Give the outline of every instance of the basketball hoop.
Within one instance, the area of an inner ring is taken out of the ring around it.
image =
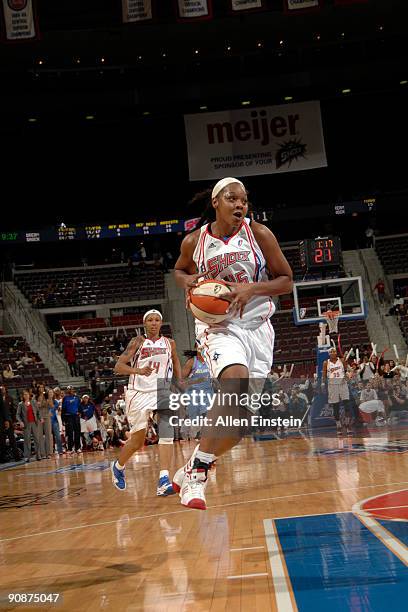
[[[338,311],[327,310],[323,315],[323,316],[326,320],[327,321],[329,334],[334,333],[338,333],[338,324],[340,312]]]

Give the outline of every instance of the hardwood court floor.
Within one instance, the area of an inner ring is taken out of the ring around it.
[[[322,515],[317,525],[328,515],[338,522],[361,500],[408,488],[408,432],[388,433],[382,430],[366,438],[339,439],[335,437],[297,438],[257,442],[247,439],[220,460],[207,489],[207,512],[183,509],[177,496],[157,499],[155,492],[157,477],[157,447],[145,448],[127,468],[128,490],[120,492],[113,488],[107,462],[116,453],[94,453],[68,459],[42,461],[0,472],[0,606],[10,610],[33,609],[21,604],[5,604],[6,593],[59,593],[63,600],[60,606],[42,605],[41,610],[185,611],[224,611],[313,610],[320,609],[302,597],[311,595],[307,566],[303,585],[291,564],[296,559],[289,554],[298,546],[287,539],[297,532],[298,538],[304,537],[303,528],[276,519]],[[175,444],[178,465],[191,453],[193,443]],[[346,546],[343,532],[337,549],[358,548],[363,539],[358,533]],[[403,551],[398,559],[387,547],[385,564],[408,564]],[[327,587],[327,580],[313,577],[313,595]],[[336,555],[325,540],[324,549],[332,562]],[[369,603],[364,591],[366,605],[355,610],[380,610]],[[398,522],[406,534],[408,522]],[[376,593],[382,593],[382,583],[376,584]],[[310,538],[320,536],[313,527]],[[343,582],[336,582],[335,589],[344,588]],[[398,503],[405,513],[407,503]],[[408,550],[402,534],[400,543]],[[347,609],[333,605],[329,610]],[[370,532],[370,536],[378,545],[378,539]],[[339,562],[347,566],[344,555]],[[324,545],[316,544],[319,553]]]

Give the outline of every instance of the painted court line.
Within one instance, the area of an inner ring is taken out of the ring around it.
[[[275,597],[278,612],[295,612],[297,609],[293,595],[293,591],[280,545],[278,536],[274,522],[271,518],[263,520],[270,565]]]
[[[249,550],[264,549],[264,546],[255,546],[251,547],[233,548],[230,549],[230,552],[243,551]]]
[[[308,492],[282,496],[275,496],[251,500],[234,502],[223,504],[208,506],[206,510],[225,508],[248,504],[297,498],[332,493],[338,493],[355,490],[384,487],[399,485],[408,485],[407,481],[404,482],[386,483],[328,490],[324,491]],[[98,527],[111,524],[116,524],[119,519],[112,520],[63,528],[54,530],[21,535],[9,538],[4,538],[0,539],[0,543],[8,542],[40,536],[49,535],[93,527]],[[163,517],[183,513],[192,512],[192,509],[181,509],[176,511],[166,512],[130,517],[129,521],[141,520],[146,519]],[[334,511],[326,514],[340,513]],[[285,517],[276,517],[280,519]]]
[[[362,523],[394,554],[406,565],[408,566],[408,548],[391,533],[374,519],[367,516],[355,515],[358,519]]]
[[[261,577],[268,576],[268,573],[254,573],[252,574],[237,575],[231,576],[227,576],[227,580],[242,579],[248,578]]]

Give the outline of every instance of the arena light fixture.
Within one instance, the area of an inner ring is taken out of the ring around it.
[[[252,103],[251,102],[250,100],[245,100],[241,102],[241,105],[244,106],[248,106]]]
[[[35,123],[37,122],[37,118],[33,117],[29,117],[28,120],[29,123]]]
[[[208,107],[205,105],[203,105],[199,107],[201,111],[202,110],[208,110]]]
[[[404,86],[408,84],[408,80],[401,80],[400,83],[400,85]]]
[[[144,111],[143,114],[143,116],[149,116],[151,115],[150,111]]]
[[[346,89],[342,89],[341,93],[345,95],[348,94],[352,93],[351,92],[351,89],[349,88],[344,88]]]
[[[293,96],[286,96],[285,95],[284,99],[287,103],[288,102],[293,100]]]
[[[95,116],[90,114],[88,115],[86,115],[85,118],[87,120],[94,120],[95,118]]]

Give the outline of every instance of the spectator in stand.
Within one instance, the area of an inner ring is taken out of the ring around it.
[[[122,410],[123,414],[125,412],[126,404],[125,399],[125,395],[123,394],[122,393],[116,403],[115,408],[118,413],[118,409]]]
[[[109,413],[107,409],[103,409],[101,421],[103,426],[106,431],[108,438],[108,442],[109,446],[113,446],[114,442],[115,434],[115,427],[114,429],[115,422],[112,413]]]
[[[40,416],[40,421],[38,425],[38,433],[41,455],[42,459],[49,459],[51,456],[53,445],[52,433],[51,416],[47,397],[47,393],[43,384],[37,386],[37,393],[36,398]]]
[[[389,363],[386,363],[382,366],[380,366],[380,374],[383,378],[387,379],[391,379],[394,378],[395,372],[392,372],[390,367]]]
[[[367,381],[372,379],[375,375],[376,371],[376,367],[373,362],[369,360],[368,356],[364,356],[363,361],[360,365],[358,370],[360,378],[364,381]]]
[[[391,371],[394,371],[399,374],[400,380],[405,383],[408,379],[408,368],[401,359],[398,364],[391,369]]]
[[[16,378],[20,378],[22,377],[18,374],[15,374],[10,363],[9,364],[8,363],[2,373],[4,381],[5,380],[11,380]]]
[[[77,358],[75,344],[72,338],[72,334],[69,334],[66,343],[65,341],[64,351],[65,357],[68,363],[70,370],[71,376],[78,376],[78,373],[76,360]]]
[[[366,240],[366,247],[368,248],[372,248],[374,244],[374,230],[370,225],[366,228],[365,232]]]
[[[62,404],[62,420],[65,426],[67,439],[68,452],[72,454],[75,452],[80,453],[82,452],[81,447],[81,440],[80,438],[81,432],[79,411],[80,409],[80,400],[72,386],[67,386],[67,393],[63,399]]]
[[[129,278],[131,278],[133,277],[135,273],[135,269],[133,259],[134,258],[130,257],[129,256],[127,264],[128,270],[128,274]]]
[[[378,299],[381,305],[385,303],[385,284],[383,279],[379,278],[373,290],[375,291],[376,289],[377,293]]]
[[[116,422],[116,429],[118,433],[119,438],[123,440],[127,440],[126,434],[129,430],[127,419],[123,412],[120,408],[117,408],[116,412],[116,416],[114,418]]]
[[[290,415],[296,418],[302,418],[306,412],[307,406],[307,398],[301,397],[297,386],[293,386],[290,397],[288,407]]]
[[[60,406],[60,402],[56,396],[55,390],[49,388],[46,394],[46,401],[49,412],[51,424],[52,432],[54,437],[56,450],[55,451],[56,454],[62,455],[64,451],[63,450],[61,436],[60,425],[59,421],[58,416],[61,411]],[[60,392],[60,388],[56,388],[59,392]]]
[[[398,294],[396,294],[393,303],[392,307],[389,309],[389,313],[385,316],[399,315],[397,314],[403,315],[405,310],[404,305],[404,299]]]
[[[90,400],[90,395],[84,394],[81,399],[81,403],[79,409],[81,429],[81,434],[85,442],[85,446],[88,447],[92,445],[92,439],[98,430],[98,427],[96,419],[95,406]]]
[[[14,431],[12,416],[9,409],[9,406],[6,400],[6,391],[4,387],[0,387],[0,463],[7,462],[9,459],[8,452],[12,454],[15,461],[20,461],[20,454],[16,442]],[[6,438],[8,438],[9,444],[9,448],[7,448],[6,442]]]
[[[406,398],[402,393],[400,385],[395,385],[390,394],[390,400],[391,404],[390,411],[390,424],[396,424],[402,419],[408,419],[408,408]]]
[[[40,421],[40,414],[36,400],[31,396],[29,390],[23,391],[22,400],[18,405],[17,413],[16,417],[18,422],[24,433],[24,457],[26,462],[30,462],[31,452],[31,437],[33,438],[35,451],[38,462],[41,460],[41,456],[38,435],[38,425]]]
[[[360,394],[360,402],[364,402],[378,399],[378,396],[376,391],[371,383],[372,382],[368,382],[364,388],[362,390]]]

